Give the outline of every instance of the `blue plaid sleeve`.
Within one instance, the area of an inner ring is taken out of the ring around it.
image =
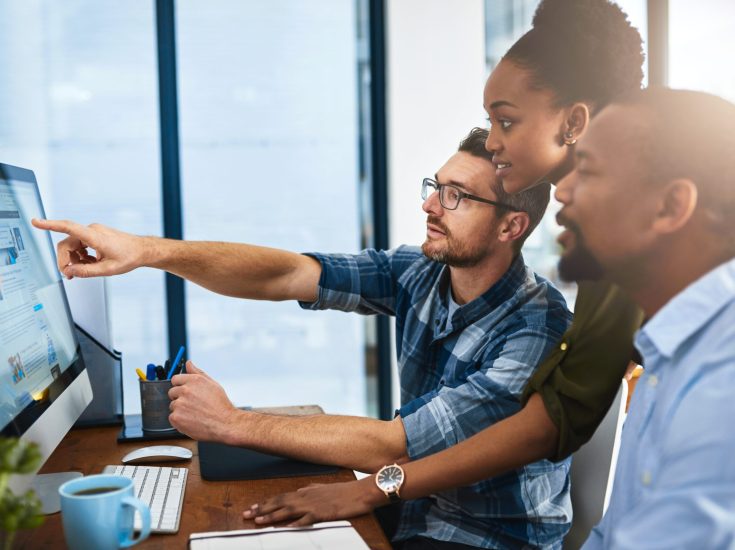
[[[419,397],[404,405],[399,411],[405,428],[408,454],[412,460],[438,452],[472,436],[487,427],[521,410],[520,397],[527,380],[553,345],[561,339],[562,333],[548,326],[526,326],[510,334],[498,345],[487,351],[480,368],[466,377],[464,382],[453,387],[444,386]]]
[[[305,254],[318,260],[323,268],[319,282],[318,296],[315,302],[298,302],[303,309],[317,310],[333,309],[364,314],[380,314],[395,315],[396,285],[399,278],[422,254],[418,248],[403,246],[389,251],[368,249],[358,254],[329,254],[309,253]]]

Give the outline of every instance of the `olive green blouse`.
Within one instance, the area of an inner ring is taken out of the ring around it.
[[[560,342],[549,354],[528,382],[523,397],[524,404],[535,391],[541,395],[548,413],[560,432],[557,451],[552,460],[560,460],[570,455],[590,439],[612,403],[633,354],[633,337],[643,321],[643,312],[618,287],[606,282],[582,282],[579,286],[573,321]]]

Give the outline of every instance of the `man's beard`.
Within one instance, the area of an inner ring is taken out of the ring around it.
[[[579,227],[559,214],[556,220],[563,225],[575,235],[575,240],[573,248],[569,251],[560,257],[558,265],[559,276],[561,280],[570,282],[589,280],[595,281],[604,278],[604,271],[602,267],[584,243],[584,239]]]
[[[436,241],[433,241],[428,238],[422,245],[422,251],[429,259],[454,267],[462,268],[473,267],[480,263],[487,255],[488,251],[479,249],[473,250],[460,246],[455,242],[449,229],[436,218],[428,217],[427,222],[441,229],[444,234],[444,245],[440,248],[436,247]]]

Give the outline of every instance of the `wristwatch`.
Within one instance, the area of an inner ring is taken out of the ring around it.
[[[391,502],[396,502],[400,500],[400,496],[399,492],[404,480],[404,470],[397,464],[383,466],[376,474],[375,477],[375,482],[378,488],[388,497]]]

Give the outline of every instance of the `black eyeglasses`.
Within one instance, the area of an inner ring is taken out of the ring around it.
[[[457,209],[462,199],[467,199],[492,205],[502,208],[517,212],[523,211],[520,209],[508,204],[490,200],[466,193],[452,185],[441,184],[430,178],[424,178],[422,183],[421,194],[422,199],[426,200],[433,191],[439,191],[439,198],[441,206],[448,210],[453,210]],[[431,192],[428,191],[431,187]]]

